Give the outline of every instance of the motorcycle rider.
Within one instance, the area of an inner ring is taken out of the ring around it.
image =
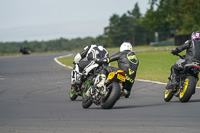
[[[106,49],[102,46],[104,45],[100,43],[96,43],[98,44],[93,44],[85,47],[84,50],[76,54],[73,64],[74,64],[74,70],[71,75],[72,76],[71,83],[72,85],[77,84],[81,84],[81,79],[83,75],[87,75],[90,70],[92,69],[89,67],[95,64],[95,60],[99,60],[99,59],[108,57],[108,53]]]
[[[104,87],[104,85],[107,75],[111,72],[116,71],[120,69],[120,70],[124,70],[126,73],[126,78],[129,80],[127,80],[122,84],[123,86],[122,90],[125,95],[125,98],[128,98],[130,95],[131,90],[134,82],[135,76],[136,78],[136,73],[139,63],[139,61],[135,54],[132,50],[132,45],[128,42],[123,42],[120,47],[120,51],[116,53],[108,58],[101,59],[101,60],[97,62],[102,63],[109,63],[114,61],[118,61],[118,69],[114,67],[109,66],[105,66],[105,67],[99,74],[99,82],[97,85],[97,87]]]
[[[185,65],[190,63],[195,62],[200,63],[200,32],[198,31],[194,32],[193,32],[191,36],[191,40],[187,40],[184,44],[176,48],[171,51],[172,54],[175,55],[183,51],[184,50],[186,50],[186,55],[184,60],[178,60],[171,68],[171,73],[169,79],[169,81],[166,87],[167,89],[171,89],[175,87],[178,84],[176,78],[177,74],[179,74],[179,70],[183,69]]]

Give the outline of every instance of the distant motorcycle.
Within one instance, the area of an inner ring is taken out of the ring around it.
[[[98,73],[94,73],[96,74],[91,78],[90,82],[90,86],[87,92],[86,91],[87,95],[83,96],[82,105],[83,108],[89,108],[92,104],[93,103],[97,105],[97,106],[100,105],[102,109],[111,109],[119,99],[122,94],[123,94],[121,90],[120,84],[126,80],[125,73],[123,70],[118,70],[115,72],[110,72],[108,76],[104,87],[100,88],[99,88],[96,86],[95,85],[100,81],[98,75]]]
[[[24,47],[20,47],[20,52],[25,55],[30,54],[31,54],[31,51]]]
[[[179,97],[179,101],[182,102],[188,102],[193,94],[195,93],[196,85],[199,78],[198,76],[199,74],[199,63],[195,62],[190,63],[192,64],[187,64],[180,70],[179,75],[178,74],[176,79],[178,84],[178,85],[171,89],[165,89],[164,98],[165,101],[168,102],[172,99],[173,96]],[[180,57],[180,59],[178,59],[176,63],[177,65],[184,61],[184,57],[178,54],[176,55]]]

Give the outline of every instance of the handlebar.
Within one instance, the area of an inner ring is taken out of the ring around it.
[[[100,59],[95,59],[95,61],[94,59],[95,63],[100,64],[110,64],[108,63],[107,63],[106,59],[104,58],[102,59],[105,59],[104,61]]]
[[[181,55],[177,53],[177,54],[174,55],[181,57],[179,58],[184,59],[185,59],[183,55],[182,57]]]

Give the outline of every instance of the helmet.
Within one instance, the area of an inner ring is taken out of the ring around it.
[[[103,45],[104,44],[98,43],[96,45],[100,51],[103,51],[104,50]]]
[[[101,43],[96,43],[97,46],[103,46],[103,44]]]
[[[193,32],[191,36],[191,40],[193,40],[197,38],[199,38],[200,40],[200,32],[198,31],[194,31],[196,32]]]
[[[132,46],[129,42],[125,42],[121,44],[120,48],[120,52],[122,52],[126,50],[128,50],[132,51]]]

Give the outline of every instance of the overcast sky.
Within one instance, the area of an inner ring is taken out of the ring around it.
[[[29,40],[27,41],[37,40],[39,41],[44,40],[57,39],[61,37],[69,39],[80,37],[85,37],[89,36],[94,37],[103,34],[103,28],[109,25],[109,18],[114,14],[122,15],[128,11],[133,9],[136,2],[138,2],[140,10],[143,15],[149,7],[148,0],[0,0],[0,42],[13,41],[20,41]]]

